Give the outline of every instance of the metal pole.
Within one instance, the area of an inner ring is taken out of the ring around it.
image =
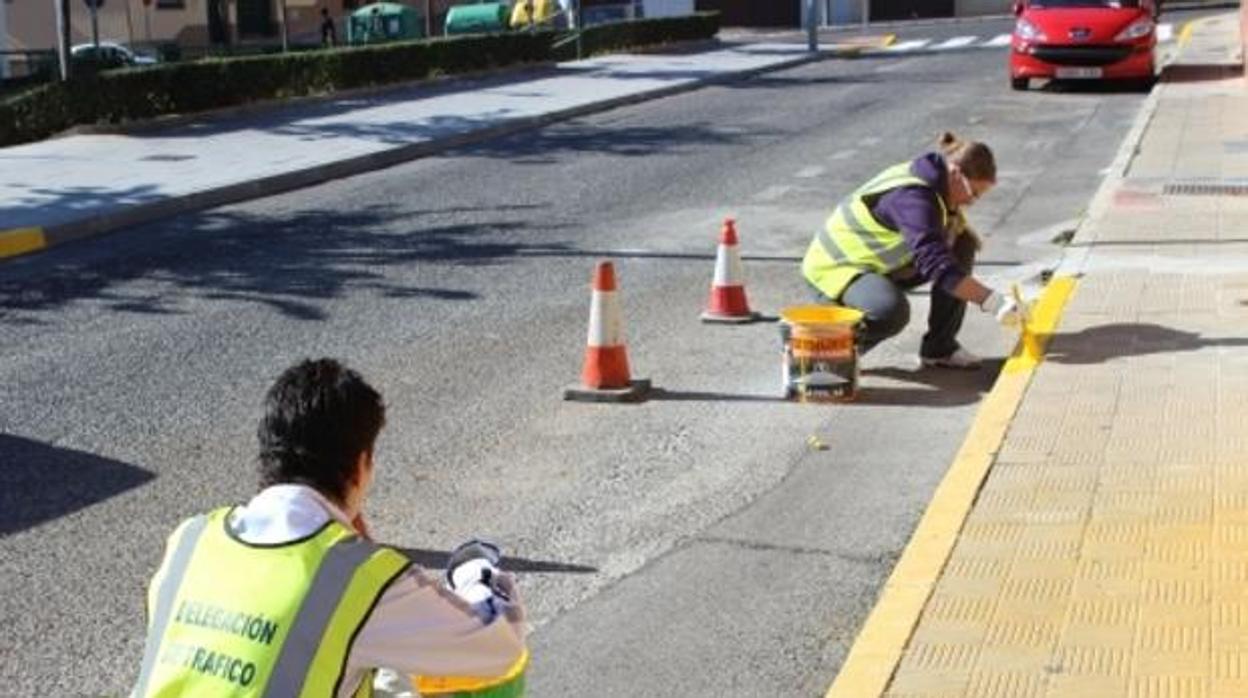
[[[151,44],[152,40],[150,16],[151,12],[150,3],[144,3],[144,17],[145,27],[146,43]]]
[[[288,21],[287,4],[286,0],[281,0],[280,5],[281,19],[282,29],[281,27],[282,51],[284,53],[289,51],[289,40]]]
[[[132,49],[135,42],[134,28],[131,9],[131,0],[125,0],[126,21],[127,27],[128,41]],[[0,0],[1,4],[4,0]]]
[[[60,70],[61,80],[69,80],[71,73],[71,64],[69,58],[69,48],[70,44],[69,31],[69,0],[52,0],[56,9],[58,55]]]
[[[862,0],[861,4],[862,14],[861,23],[862,21],[862,29],[864,36],[868,29],[870,6],[870,0]]]
[[[806,0],[806,10],[808,49],[811,52],[818,52],[817,12],[817,8],[815,0]]]
[[[425,8],[426,38],[431,38],[433,34],[432,5],[431,7],[432,0],[425,0],[424,4]]]
[[[6,52],[8,45],[7,17],[6,0],[0,0],[0,79],[6,79],[9,75],[8,65],[9,59]]]
[[[92,40],[95,51],[96,60],[99,60],[99,40],[98,17],[98,8],[95,0],[91,0],[89,5],[90,9],[92,30]]]

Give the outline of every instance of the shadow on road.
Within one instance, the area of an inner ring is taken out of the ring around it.
[[[991,389],[1004,363],[1004,359],[985,359],[979,370],[883,367],[864,369],[861,373],[863,380],[857,402],[872,405],[883,405],[945,407],[958,406],[976,403]],[[872,378],[879,378],[910,384],[906,386],[882,385]]]
[[[154,479],[154,474],[139,467],[80,451],[52,446],[26,438],[0,433],[0,536],[12,534],[61,517],[132,489]]]
[[[40,312],[52,312],[82,300],[116,312],[177,315],[192,312],[188,299],[237,300],[268,306],[288,317],[303,320],[325,320],[324,302],[355,291],[372,292],[383,298],[423,298],[455,302],[479,298],[477,290],[400,283],[388,278],[387,269],[416,261],[457,266],[494,265],[513,259],[535,247],[517,242],[531,224],[518,215],[510,215],[515,207],[504,205],[485,210],[470,223],[444,224],[438,222],[463,208],[402,213],[387,205],[347,211],[310,210],[284,215],[253,215],[234,209],[221,209],[154,224],[10,262],[0,283],[0,322],[36,323]],[[559,242],[535,246],[547,255],[570,250]]]

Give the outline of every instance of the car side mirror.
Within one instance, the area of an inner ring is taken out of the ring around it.
[[[1012,11],[1015,16],[1018,16],[1022,14],[1024,9],[1024,3],[1016,0],[1013,4]]]

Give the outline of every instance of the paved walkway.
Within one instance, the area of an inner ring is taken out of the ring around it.
[[[811,59],[804,45],[758,43],[696,53],[620,54],[476,80],[459,80],[440,86],[419,85],[229,117],[218,117],[130,135],[78,135],[0,150],[0,258],[72,239],[168,215],[266,195],[404,161],[460,144],[754,73],[786,67]]]
[[[1013,360],[989,399],[1013,400],[1008,407],[987,405],[963,453],[972,461],[980,448],[984,466],[970,479],[965,462],[955,463],[828,696],[1071,698],[1248,697],[1248,88],[1240,70],[1238,19],[1228,15],[1199,23],[1151,99],[1114,172],[1098,194],[1051,289],[1070,293],[1063,312],[1060,298],[1047,311],[1060,320],[1038,367]],[[1003,440],[974,444],[975,436],[991,435],[995,415]],[[959,509],[947,540],[939,526]]]

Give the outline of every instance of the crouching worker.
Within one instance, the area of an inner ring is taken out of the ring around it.
[[[217,509],[184,521],[170,537],[165,557],[148,591],[148,637],[134,696],[222,695],[339,697],[371,695],[378,669],[402,680],[395,690],[410,689],[409,675],[496,677],[505,675],[526,655],[522,611],[509,576],[492,569],[487,591],[476,580],[466,580],[477,603],[470,603],[415,566],[398,550],[372,542],[362,513],[374,474],[374,445],[386,418],[381,396],[355,372],[330,359],[304,361],[285,371],[268,391],[259,428],[260,491],[244,506]]]
[[[862,352],[901,332],[910,320],[910,308],[904,292],[927,282],[932,284],[928,329],[921,342],[920,357],[923,366],[978,368],[980,359],[959,345],[957,339],[967,304],[972,302],[1004,324],[1017,323],[1021,312],[1014,300],[985,286],[972,275],[973,260],[981,242],[967,224],[962,212],[995,186],[996,168],[993,152],[983,143],[964,141],[947,132],[939,140],[940,150],[886,169],[851,194],[836,208],[809,247],[802,264],[803,275],[825,301],[859,309],[865,313],[865,336],[860,337]]]

